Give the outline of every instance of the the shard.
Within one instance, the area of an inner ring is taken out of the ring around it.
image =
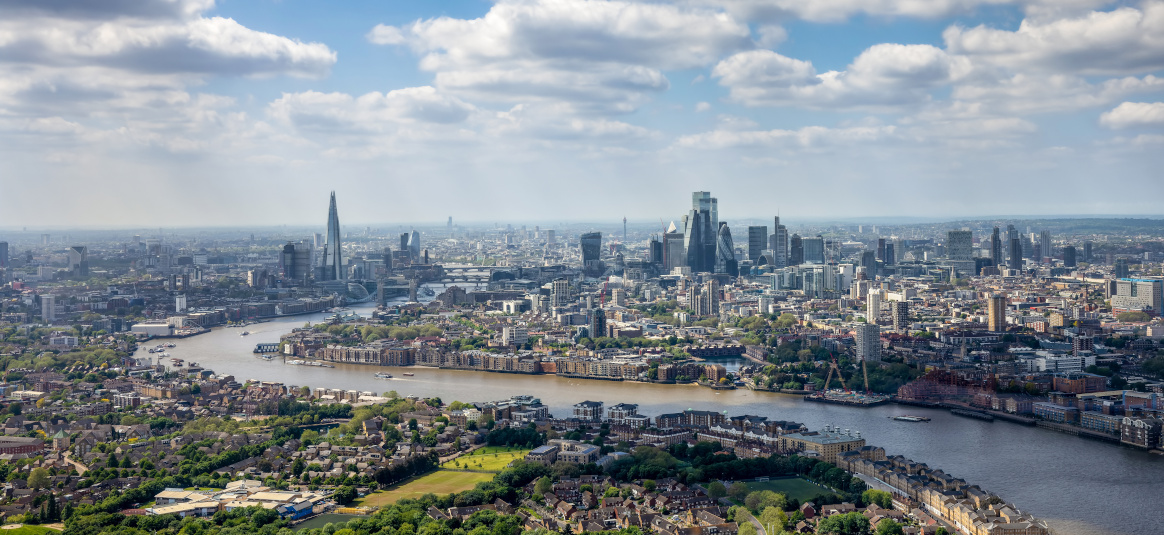
[[[334,190],[331,194],[328,219],[328,226],[321,264],[321,280],[344,280],[344,274],[340,235],[340,228]]]

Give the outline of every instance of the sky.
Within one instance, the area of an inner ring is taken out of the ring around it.
[[[690,206],[690,191],[709,190],[719,199],[721,221],[745,218],[964,217],[1010,214],[1160,214],[1164,180],[1164,1],[1044,0],[586,0],[418,1],[196,0],[0,0],[0,227],[237,226],[326,223],[328,191],[336,191],[341,219],[348,223],[488,222],[678,219]]]

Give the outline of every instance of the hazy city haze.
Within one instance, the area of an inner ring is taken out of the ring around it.
[[[327,192],[334,189],[352,221],[530,220],[676,217],[674,206],[691,190],[716,190],[731,219],[780,213],[801,218],[906,215],[940,217],[1004,214],[1158,214],[1164,146],[1164,3],[1090,0],[809,1],[805,0],[641,2],[563,0],[479,2],[220,2],[197,0],[86,3],[13,0],[0,3],[0,226],[150,226],[316,224]]]

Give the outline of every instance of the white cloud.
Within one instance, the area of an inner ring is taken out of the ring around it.
[[[454,97],[440,94],[432,87],[425,86],[395,90],[387,93],[373,92],[356,97],[343,93],[323,93],[312,91],[284,95],[269,105],[268,112],[273,118],[300,128],[334,130],[384,131],[403,123],[427,123],[448,124],[464,122],[475,110],[473,106]]]
[[[1142,126],[1164,126],[1164,102],[1143,103],[1139,102],[1124,102],[1115,108],[1102,114],[1100,118],[1100,124],[1115,129]]]
[[[707,111],[711,109],[711,105],[707,102],[703,102],[701,101],[696,104],[694,108],[696,112],[702,112]]]
[[[992,79],[988,77],[955,86],[950,96],[957,100],[986,104],[998,112],[1025,114],[1070,111],[1107,105],[1131,94],[1164,90],[1164,79],[1151,75],[1140,78],[1133,77],[1115,78],[1092,84],[1082,77],[1064,74],[1020,73],[1001,79]]]
[[[1164,69],[1164,3],[1148,0],[1140,8],[1123,7],[1107,12],[1093,11],[1085,14],[1049,20],[1025,19],[1015,32],[980,26],[968,29],[957,26],[949,27],[943,34],[949,53],[969,56],[976,63],[988,64],[1028,72],[1050,72],[1060,74],[1111,75],[1144,73]]]
[[[863,51],[845,71],[834,71],[818,74],[811,62],[790,58],[768,50],[757,50],[739,53],[725,59],[715,66],[711,74],[720,79],[720,84],[729,88],[732,99],[750,106],[781,105],[839,109],[900,106],[929,101],[931,90],[961,78],[971,69],[966,59],[951,56],[936,47],[924,45],[880,44]]]
[[[674,148],[713,150],[740,148],[777,148],[793,150],[818,150],[830,147],[854,145],[865,145],[893,138],[896,132],[896,126],[868,126],[841,128],[831,128],[816,126],[810,126],[795,130],[749,130],[719,129],[708,132],[680,137],[674,144]]]
[[[1023,7],[1029,15],[1048,16],[1079,11],[1109,4],[1113,0],[690,0],[692,4],[721,6],[737,16],[751,20],[772,20],[796,18],[817,22],[842,22],[856,15],[869,15],[874,17],[935,19],[953,15],[974,13],[978,8],[1001,5],[1015,5]]]
[[[508,102],[550,101],[569,103],[582,110],[621,112],[634,110],[646,96],[669,88],[669,83],[661,71],[698,67],[710,64],[729,52],[752,47],[748,26],[717,10],[684,8],[671,5],[589,0],[504,0],[494,5],[483,18],[468,20],[445,17],[417,21],[399,28],[376,26],[369,35],[370,41],[382,43],[406,43],[422,56],[420,68],[435,73],[434,83],[438,88],[486,100]]]

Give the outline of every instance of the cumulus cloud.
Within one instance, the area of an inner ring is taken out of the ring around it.
[[[434,83],[438,88],[483,99],[508,102],[545,101],[570,103],[583,110],[632,111],[646,96],[669,88],[669,82],[661,71],[698,67],[710,64],[728,53],[753,46],[747,25],[720,11],[663,4],[589,0],[504,0],[494,5],[484,17],[469,20],[446,17],[417,21],[401,28],[379,25],[368,34],[370,42],[385,44],[405,43],[422,56],[420,68],[435,73]]]
[[[729,88],[732,99],[747,105],[793,105],[814,108],[851,108],[897,106],[930,100],[930,91],[960,78],[971,69],[965,58],[954,57],[935,47],[926,45],[878,44],[862,52],[845,71],[831,71],[818,74],[811,62],[790,58],[769,50],[756,50],[738,53],[718,63],[712,71],[713,76],[720,79],[720,84]]]
[[[1066,73],[1086,75],[1112,75],[1146,73],[1164,68],[1164,3],[1148,0],[1139,7],[1124,7],[1104,12],[1094,11],[1065,18],[1042,20],[1026,18],[1015,32],[982,26],[971,28],[951,26],[943,34],[949,53],[969,56],[976,62],[1024,71]]]
[[[740,148],[750,148],[806,150],[819,150],[831,147],[851,145],[866,145],[895,137],[896,126],[864,126],[841,128],[831,128],[819,126],[810,126],[795,130],[776,129],[772,130],[753,130],[719,129],[708,132],[680,137],[674,144],[674,148],[713,150]]]
[[[1108,4],[1113,0],[692,0],[691,3],[702,5],[717,5],[738,16],[750,20],[801,19],[817,22],[841,22],[858,15],[891,18],[910,18],[933,19],[954,15],[973,13],[980,8],[1003,5],[1015,5],[1023,8],[1028,15],[1039,16],[1051,16],[1075,12]]]
[[[1123,102],[1119,106],[1100,115],[1100,124],[1115,129],[1143,126],[1164,126],[1164,102]]]
[[[286,93],[269,105],[268,113],[277,120],[303,128],[344,129],[355,129],[363,131],[381,131],[402,123],[426,123],[449,124],[463,122],[476,110],[473,106],[454,97],[440,94],[432,87],[424,86],[396,90],[385,93],[373,92],[356,97],[340,92],[324,93],[312,91],[290,94]]]
[[[955,100],[986,104],[996,111],[1022,114],[1070,111],[1107,105],[1131,94],[1164,90],[1164,79],[1154,76],[1113,78],[1097,83],[1088,82],[1084,77],[1065,74],[1020,73],[999,79],[986,78],[958,85],[950,93]]]

